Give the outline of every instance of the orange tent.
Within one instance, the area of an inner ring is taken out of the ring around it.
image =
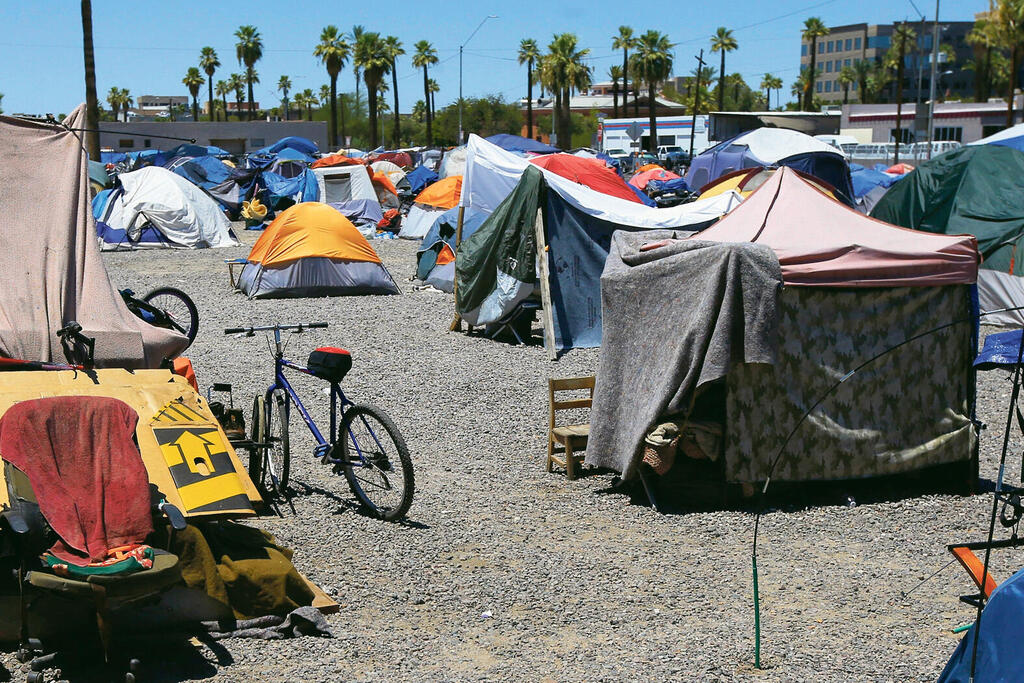
[[[393,183],[384,172],[372,173],[372,182],[376,185],[380,185],[389,191],[397,197],[398,192]]]
[[[665,170],[664,168],[657,164],[650,163],[642,166],[636,169],[635,173],[640,173],[652,170]]]
[[[305,202],[291,207],[279,214],[265,230],[253,247],[247,259],[251,263],[257,263],[267,266],[281,265],[308,257],[319,257],[344,260],[380,263],[380,259],[368,242],[349,220],[337,210],[325,204],[314,202]]]
[[[316,160],[311,166],[311,168],[316,168],[343,165],[365,165],[364,161],[360,159],[356,159],[348,157],[342,154],[335,153],[328,155]]]
[[[416,203],[423,204],[445,209],[451,209],[458,205],[460,198],[463,178],[460,174],[444,178],[434,183],[423,190],[415,199]]]

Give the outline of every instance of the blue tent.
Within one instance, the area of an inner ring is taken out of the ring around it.
[[[1017,124],[992,135],[971,143],[969,145],[994,145],[1010,147],[1019,151],[1024,151],[1024,124]]]
[[[454,254],[456,246],[455,242],[458,220],[459,208],[455,207],[441,214],[435,221],[424,237],[417,252],[417,277],[443,291],[452,292],[454,288],[454,260],[438,267],[437,263],[438,257],[447,245],[450,250],[450,255]],[[462,240],[466,240],[482,225],[489,214],[469,207],[463,214]]]
[[[319,200],[319,188],[315,174],[309,169],[305,169],[301,175],[289,178],[273,172],[265,171],[261,174],[261,181],[269,196],[269,204],[270,208],[277,210],[302,202],[314,202]]]
[[[876,187],[888,188],[900,179],[877,168],[869,169],[856,164],[850,164],[852,185],[854,197],[859,198],[864,196]]]
[[[308,139],[296,136],[288,136],[281,139],[271,145],[264,147],[253,152],[253,154],[274,155],[278,154],[286,149],[294,150],[305,155],[310,156],[318,154],[319,150],[316,143]]]
[[[332,202],[327,205],[337,210],[350,220],[363,235],[372,235],[376,233],[378,224],[383,218],[383,212],[378,201],[367,199],[356,199],[340,202]]]
[[[541,154],[556,153],[560,151],[559,149],[535,140],[515,135],[507,134],[497,134],[486,138],[487,141],[507,151],[522,153],[536,153]]]
[[[689,187],[684,178],[677,178],[670,180],[650,180],[647,186],[648,191],[655,192],[665,192],[688,191]]]
[[[437,181],[439,178],[438,174],[425,166],[421,165],[411,171],[406,175],[405,179],[409,182],[411,191],[414,195],[418,194],[429,185]]]
[[[128,154],[121,152],[100,152],[100,159],[101,163],[106,164],[111,163],[115,164],[126,160],[130,157]]]
[[[100,239],[102,250],[131,250],[143,248],[172,248],[178,246],[167,238],[159,229],[147,224],[139,232],[138,239],[130,240],[126,230],[113,228],[101,221],[97,221],[96,226],[97,234]]]
[[[276,153],[277,160],[288,160],[301,161],[307,163],[311,163],[315,161],[314,157],[293,148],[287,147]]]
[[[1024,651],[1020,646],[1019,628],[1021,615],[1024,611],[1024,570],[1021,570],[996,588],[984,609],[978,638],[975,683],[993,683],[999,681],[1024,681]],[[970,674],[975,627],[971,627],[961,641],[938,679],[938,683],[968,683]]]
[[[241,208],[241,203],[252,197],[253,187],[257,178],[257,171],[250,169],[241,169],[232,167],[213,156],[200,156],[193,158],[179,157],[168,164],[171,170],[205,191],[217,201],[228,213],[232,217],[236,217]]]

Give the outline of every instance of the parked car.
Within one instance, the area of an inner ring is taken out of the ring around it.
[[[688,163],[689,159],[688,153],[680,146],[673,145],[671,146],[659,146],[657,155],[663,167],[667,169],[674,169],[679,168]]]

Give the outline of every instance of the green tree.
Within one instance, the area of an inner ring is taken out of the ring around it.
[[[193,101],[192,105],[193,121],[198,121],[198,101],[197,99],[200,88],[206,81],[197,67],[189,67],[182,82],[188,89]]]
[[[992,25],[996,45],[1009,54],[1009,74],[1007,94],[1007,112],[1006,127],[1014,125],[1014,96],[1017,85],[1017,75],[1020,68],[1021,58],[1024,47],[1024,0],[990,0],[990,8],[988,18]]]
[[[433,145],[433,132],[432,128],[433,112],[431,105],[431,93],[429,88],[428,67],[438,62],[437,54],[431,43],[425,40],[420,40],[414,46],[415,51],[412,58],[414,68],[423,68],[424,98],[427,106],[426,119],[426,146]]]
[[[619,26],[617,35],[613,36],[612,50],[622,50],[623,54],[622,70],[623,88],[623,110],[624,115],[628,116],[628,99],[627,94],[629,91],[629,50],[633,48],[636,42],[633,29],[627,26]],[[634,100],[634,116],[639,116],[638,101]]]
[[[509,103],[499,96],[492,95],[482,98],[464,98],[463,103],[463,128],[484,137],[500,133],[515,134],[521,130],[522,120],[520,105],[516,103]],[[435,134],[439,144],[449,145],[456,144],[458,136],[458,103],[455,102],[438,111],[435,121]]]
[[[305,89],[302,93],[307,114],[307,120],[313,121],[312,107],[319,101],[313,92],[312,89]]]
[[[965,67],[975,71],[975,101],[980,102],[987,101],[993,91],[993,55],[998,45],[998,39],[994,24],[985,19],[978,19],[965,38],[966,42],[973,47],[974,57]]]
[[[248,91],[248,114],[249,120],[253,120],[256,114],[254,105],[253,84],[258,82],[255,73],[255,64],[262,58],[263,44],[259,31],[253,25],[241,25],[234,34],[237,40],[236,45],[236,56],[240,65],[244,64],[246,69],[245,78]]]
[[[896,140],[894,164],[899,163],[899,151],[902,140],[902,111],[904,84],[904,78],[905,56],[908,50],[912,50],[916,42],[916,34],[906,22],[896,25],[892,35],[891,45],[887,58],[890,63],[894,63],[896,75],[895,82],[895,93],[897,105],[896,124]]]
[[[394,147],[399,147],[401,139],[398,86],[397,67],[397,57],[406,54],[401,42],[397,37],[389,35],[384,41],[387,54],[390,59],[390,69],[392,76],[392,88],[394,101],[392,142]]]
[[[760,87],[765,90],[766,102],[766,109],[771,110],[770,99],[770,94],[771,90],[780,90],[783,86],[783,82],[781,78],[777,77],[770,73],[766,73],[761,82]],[[777,106],[779,103],[777,100]]]
[[[837,81],[843,90],[843,105],[848,104],[849,98],[849,92],[851,85],[857,81],[857,74],[852,66],[844,66],[840,71]]]
[[[361,66],[354,61],[352,63],[355,82],[355,107],[357,110],[361,108],[360,96]],[[365,28],[361,25],[354,25],[349,33],[345,35],[346,40],[352,48],[354,50],[360,38],[365,32]]]
[[[802,32],[802,39],[810,42],[810,58],[809,73],[817,74],[816,66],[817,42],[818,38],[828,35],[829,30],[819,17],[811,17],[804,21],[804,28]],[[801,105],[801,109],[805,111],[811,110],[815,78],[804,79],[803,87],[805,88]]]
[[[228,114],[227,95],[233,92],[233,90],[229,80],[218,80],[216,85],[215,92],[221,99],[224,116],[224,120],[228,121]]]
[[[377,32],[363,32],[355,46],[354,60],[362,70],[364,82],[367,90],[370,140],[370,148],[375,150],[379,145],[379,139],[377,126],[378,120],[378,98],[379,86],[383,76],[389,72],[391,63],[389,58],[385,42]]]
[[[614,65],[609,68],[608,75],[612,82],[613,88],[613,117],[617,119],[619,116],[619,107],[618,98],[619,82],[622,78],[622,69],[619,65]]]
[[[571,143],[570,93],[573,89],[580,90],[590,86],[591,68],[584,62],[589,54],[589,49],[579,49],[577,35],[570,33],[563,33],[555,36],[549,47],[541,68],[541,78],[550,91],[555,94],[555,115],[557,143],[564,149],[570,149]]]
[[[234,73],[229,77],[229,83],[235,96],[236,108],[236,114],[239,121],[242,120],[242,104],[244,100],[246,81],[244,76],[240,74]]]
[[[718,86],[718,107],[720,111],[724,110],[725,86],[725,65],[726,53],[738,49],[738,44],[731,31],[723,27],[719,27],[711,39],[711,51],[720,53],[719,81]]]
[[[99,129],[99,109],[96,85],[96,78],[92,26],[91,0],[81,0],[81,16],[83,36],[84,69],[86,93],[86,126],[89,130],[85,134],[87,153],[92,160],[100,160]]]
[[[208,94],[209,120],[214,121],[214,76],[216,69],[221,66],[218,56],[213,47],[202,47],[200,55],[199,65],[205,73],[208,86]]]
[[[106,100],[110,107],[115,121],[119,121],[119,116],[121,105],[120,89],[115,86],[110,88],[106,97]]]
[[[635,55],[634,67],[637,79],[644,81],[647,85],[648,93],[649,125],[649,151],[653,153],[657,150],[656,89],[658,84],[668,78],[672,74],[673,60],[672,45],[666,35],[654,30],[649,30],[639,37]]]
[[[329,130],[330,145],[332,149],[338,149],[337,102],[337,78],[350,55],[351,48],[335,25],[328,25],[321,31],[320,40],[312,53],[326,66],[330,81],[329,94],[330,111]],[[342,128],[342,137],[347,135],[343,119]]]
[[[870,88],[873,75],[873,64],[867,60],[856,60],[851,67],[858,87],[860,103],[865,104],[873,102],[872,94]]]
[[[285,121],[289,120],[289,105],[290,105],[288,97],[292,86],[290,79],[287,75],[281,75],[277,85],[277,90],[282,93],[282,107]]]
[[[517,57],[519,65],[527,64],[527,137],[532,138],[535,136],[533,124],[533,109],[532,94],[534,70],[534,64],[540,56],[540,52],[535,39],[530,38],[528,39],[522,39],[520,43]]]
[[[429,108],[432,121],[436,110],[436,93],[440,91],[440,87],[436,80],[432,79],[428,79],[428,91],[430,95],[430,104]]]

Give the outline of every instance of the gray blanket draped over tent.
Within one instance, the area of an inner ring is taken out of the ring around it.
[[[57,125],[0,116],[0,186],[9,190],[0,194],[0,213],[5,217],[4,236],[0,253],[0,271],[6,284],[0,290],[0,356],[39,361],[65,361],[56,331],[73,319],[81,324],[86,335],[96,339],[95,356],[98,367],[155,368],[165,358],[175,356],[188,345],[184,335],[148,325],[130,313],[107,275],[97,243],[95,223],[91,212],[86,154],[82,146],[82,133],[69,131]],[[64,120],[70,128],[82,128],[85,120],[83,104]]]
[[[774,363],[776,351],[776,308],[782,277],[778,260],[771,248],[757,244],[678,241],[647,251],[640,251],[641,245],[677,235],[673,231],[660,230],[641,233],[615,232],[601,282],[604,339],[599,363],[586,464],[612,468],[630,479],[640,459],[642,438],[661,415],[688,411],[696,391],[707,383],[724,377],[735,363]]]

